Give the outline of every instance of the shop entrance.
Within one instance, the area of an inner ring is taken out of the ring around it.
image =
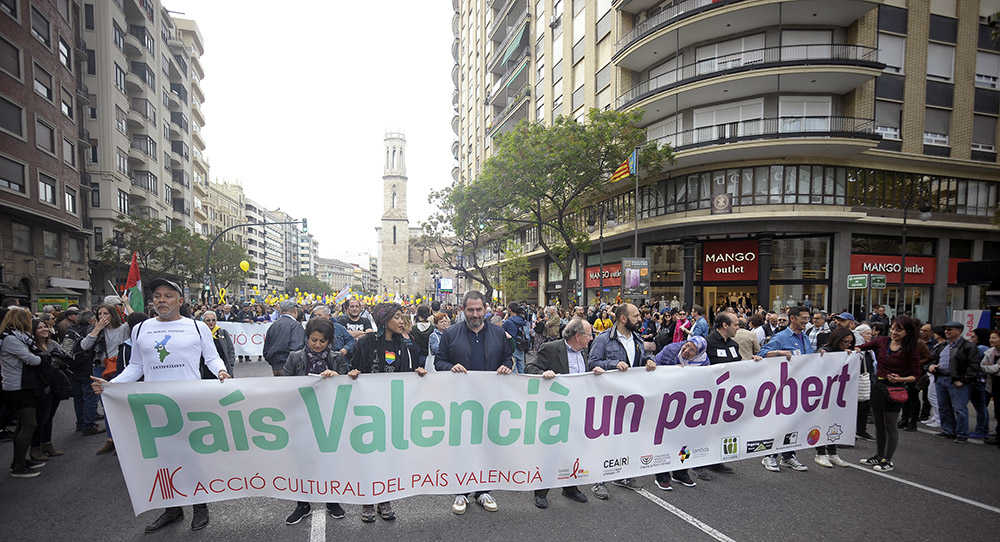
[[[706,310],[713,310],[717,307],[730,307],[737,308],[741,306],[752,308],[757,306],[758,302],[757,290],[755,287],[735,285],[736,286],[703,286],[701,299]]]

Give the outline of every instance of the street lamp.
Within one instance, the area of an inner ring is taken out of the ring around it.
[[[600,249],[599,262],[599,286],[598,297],[603,296],[603,262],[604,250],[603,235],[605,222],[610,227],[615,227],[617,224],[615,214],[608,201],[602,201],[598,203],[596,214],[592,211],[588,219],[588,229],[589,233],[593,233],[599,227],[599,245]],[[584,286],[586,282],[586,275],[584,278]]]
[[[922,179],[914,179],[906,184],[905,194],[903,201],[903,214],[901,255],[900,284],[897,291],[895,313],[898,317],[901,312],[905,312],[905,287],[907,244],[907,224],[909,208],[916,203],[919,211],[920,221],[927,221],[931,216],[932,207],[925,193],[925,185]]]

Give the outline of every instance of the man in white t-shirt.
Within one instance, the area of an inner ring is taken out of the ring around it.
[[[132,330],[131,341],[132,347],[129,365],[118,376],[111,380],[110,384],[136,382],[141,376],[147,385],[158,381],[201,380],[200,362],[203,357],[207,368],[223,382],[230,377],[215,347],[211,332],[205,324],[179,315],[183,301],[181,288],[175,283],[165,279],[154,279],[149,285],[153,292],[153,304],[157,313],[157,318],[143,321]],[[151,533],[183,518],[182,507],[171,507],[166,510],[151,524],[145,528],[145,533]],[[197,504],[193,506],[192,530],[201,530],[209,524],[207,504]],[[92,388],[96,394],[100,394],[109,382],[93,376]]]

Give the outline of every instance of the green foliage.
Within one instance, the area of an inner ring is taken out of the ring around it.
[[[329,284],[309,275],[297,275],[286,280],[285,293],[293,296],[297,287],[300,292],[307,292],[312,294],[325,295],[333,292]]]
[[[527,286],[530,261],[523,255],[523,250],[513,243],[508,243],[504,255],[504,260],[501,266],[500,288],[507,302],[531,300],[535,297],[532,289]]]
[[[560,269],[564,278],[559,301],[566,306],[571,288],[570,269],[589,246],[589,235],[586,230],[585,209],[595,201],[615,193],[630,191],[633,178],[611,185],[608,180],[615,169],[639,146],[640,175],[656,174],[674,159],[670,146],[659,147],[654,143],[647,144],[645,129],[637,127],[641,115],[637,112],[626,113],[591,109],[585,122],[579,123],[568,117],[558,117],[551,126],[524,122],[495,141],[495,153],[487,161],[475,184],[479,208],[489,221],[497,221],[506,225],[510,233],[528,227],[538,232],[539,246]],[[483,222],[486,227],[493,230],[492,223]]]

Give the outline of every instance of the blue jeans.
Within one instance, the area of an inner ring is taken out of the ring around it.
[[[970,398],[972,404],[976,412],[976,424],[974,432],[985,436],[989,431],[989,413],[988,408],[990,397],[987,391],[985,382],[982,382],[978,381],[968,385]]]
[[[96,423],[98,397],[93,391],[90,385],[91,382],[88,377],[86,380],[75,379],[72,381],[74,406],[76,417],[77,430],[81,430],[87,427],[94,426]],[[98,372],[97,376],[101,376]]]
[[[968,383],[958,388],[953,385],[951,377],[947,376],[938,376],[935,382],[938,399],[938,405],[942,432],[959,437],[968,437],[968,405],[970,394]]]
[[[518,349],[516,347],[513,351],[514,364],[513,369],[514,374],[523,374],[525,371],[525,354]]]

